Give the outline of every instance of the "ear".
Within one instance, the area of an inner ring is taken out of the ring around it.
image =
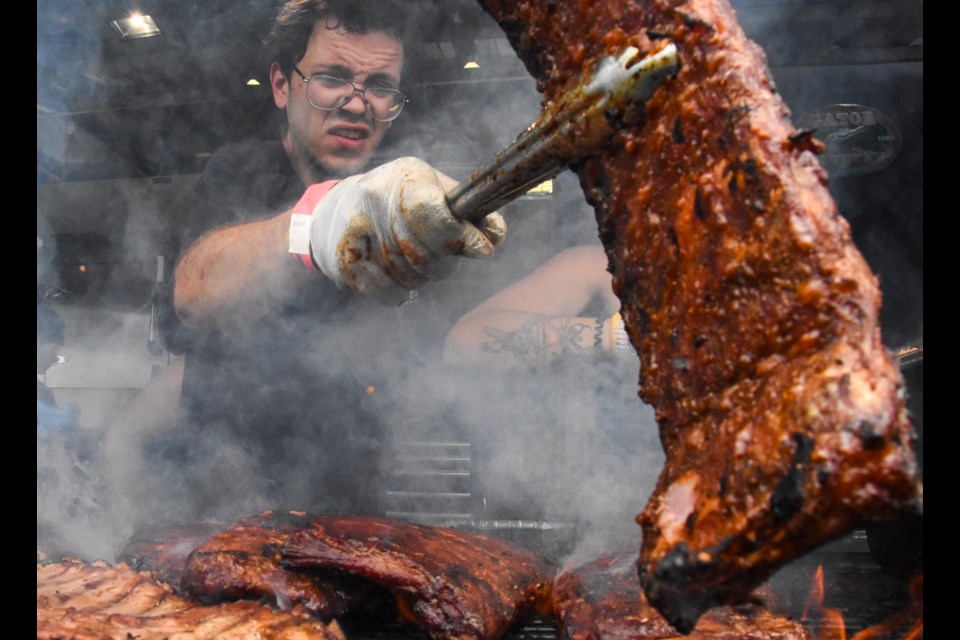
[[[278,63],[274,62],[270,68],[270,82],[275,103],[278,108],[282,109],[286,108],[289,96],[290,84],[288,80],[284,75]]]

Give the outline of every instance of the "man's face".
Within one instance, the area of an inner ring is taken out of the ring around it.
[[[343,177],[361,172],[381,142],[390,124],[374,120],[367,114],[360,94],[356,92],[347,104],[337,110],[323,111],[315,108],[307,101],[305,81],[294,71],[287,80],[275,64],[270,71],[276,105],[287,110],[288,131],[284,144],[298,172],[308,171],[316,179],[334,176]],[[360,34],[331,29],[320,23],[311,37],[305,55],[296,65],[308,79],[315,74],[324,74],[352,81],[358,86],[377,85],[398,88],[403,58],[402,44],[383,31]]]

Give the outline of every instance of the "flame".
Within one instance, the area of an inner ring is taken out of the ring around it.
[[[824,574],[823,565],[819,564],[814,574],[811,585],[811,589],[806,602],[801,618],[804,622],[810,617],[812,608],[818,610],[822,609],[825,594],[824,583]]]
[[[889,638],[898,638],[904,640],[921,640],[923,636],[923,574],[918,574],[911,579],[910,585],[911,603],[903,610],[894,615],[883,623],[865,629],[854,635],[851,640],[885,640]]]
[[[814,574],[811,584],[811,588],[800,620],[807,625],[816,640],[846,640],[846,632],[844,620],[841,611],[824,607],[825,590],[823,565],[819,564]]]
[[[401,620],[417,623],[418,619],[411,605],[411,604],[403,594],[397,594],[395,598],[398,613]]]
[[[883,622],[855,633],[850,640],[923,640],[923,575],[919,574],[910,581],[911,603],[904,609]],[[847,640],[845,624],[842,613],[838,610],[824,607],[825,594],[823,565],[821,564],[814,573],[809,594],[800,620],[807,626],[815,640]]]
[[[818,640],[846,640],[846,631],[843,617],[840,611],[833,609],[828,609],[824,608],[822,612],[822,618],[818,635]]]

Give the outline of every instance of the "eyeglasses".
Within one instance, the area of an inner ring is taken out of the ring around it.
[[[347,105],[356,93],[360,93],[367,114],[375,120],[382,122],[388,122],[397,118],[408,100],[402,92],[393,88],[375,86],[361,87],[350,81],[332,76],[317,74],[308,78],[295,65],[293,68],[305,83],[308,102],[316,109],[326,111],[335,110]]]

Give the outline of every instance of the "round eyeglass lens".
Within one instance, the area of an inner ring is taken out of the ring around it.
[[[317,109],[326,110],[334,110],[344,106],[351,100],[354,93],[360,90],[365,108],[369,115],[379,121],[389,121],[394,119],[399,115],[405,101],[403,94],[399,90],[383,87],[368,87],[361,90],[352,83],[336,77],[321,75],[314,75],[307,84],[307,93],[309,102]]]

